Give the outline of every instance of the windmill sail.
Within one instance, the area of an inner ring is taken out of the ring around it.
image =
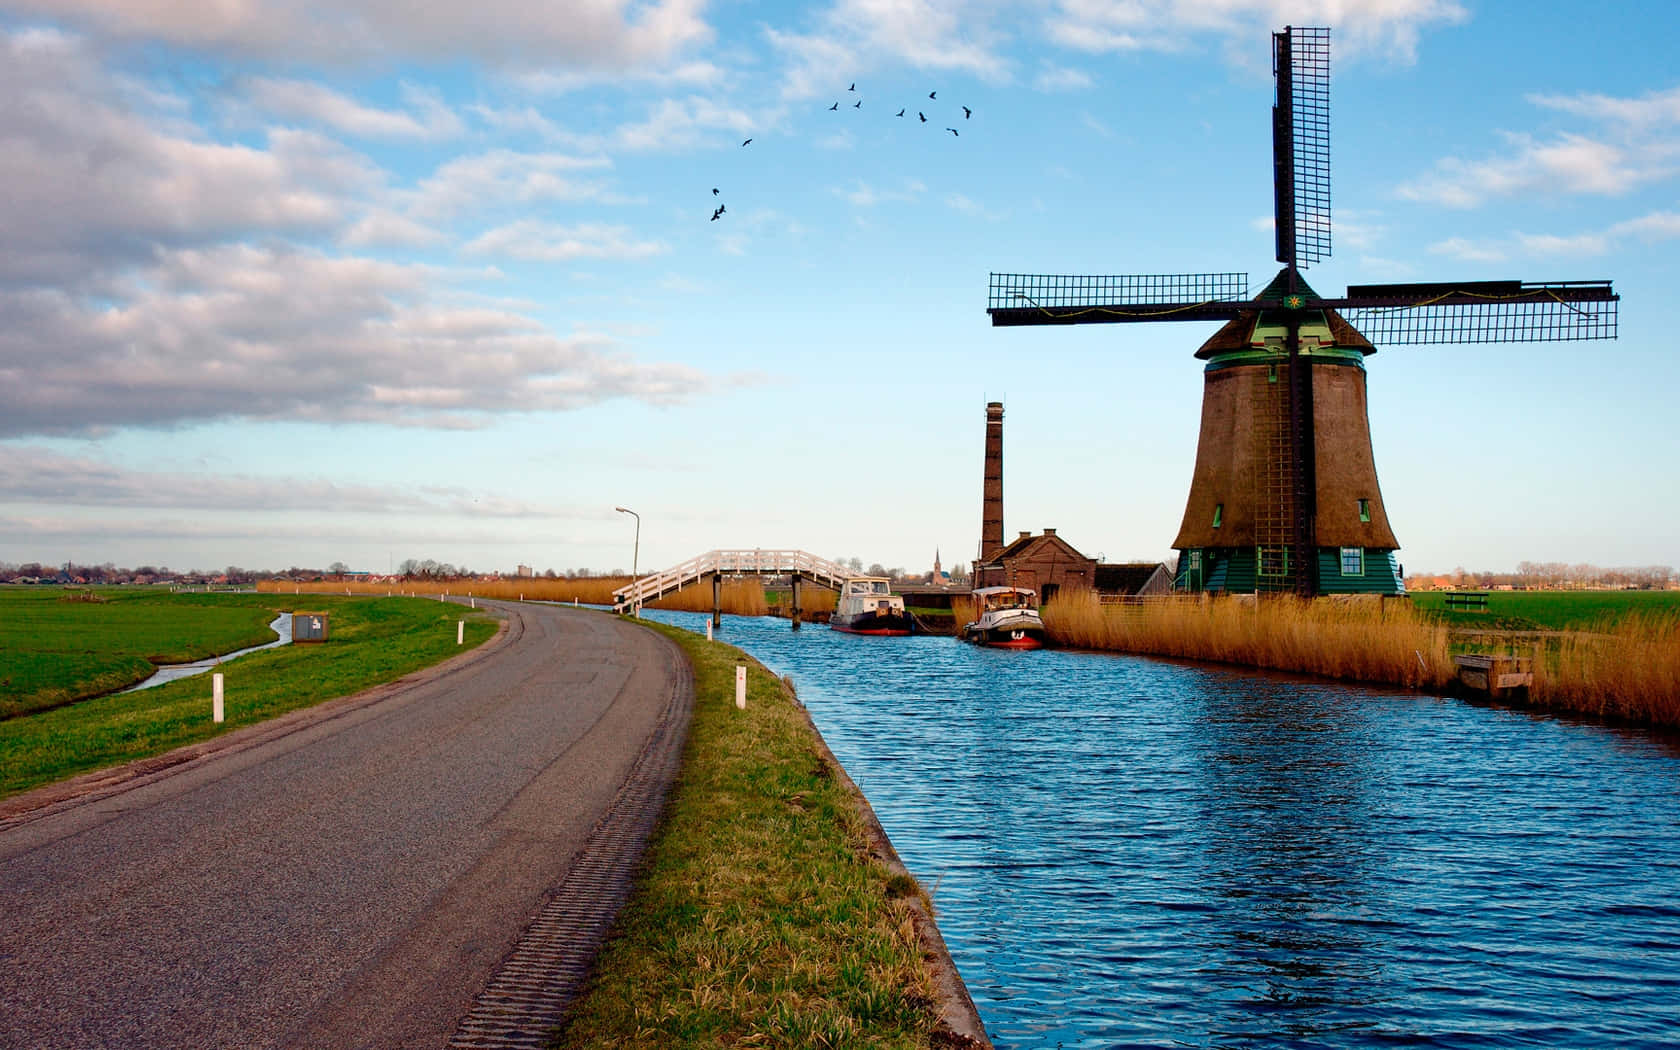
[[[1331,256],[1329,141],[1329,28],[1320,27],[1291,27],[1274,34],[1274,70],[1277,94],[1273,113],[1275,217],[1278,261],[1292,267],[1306,266]]]

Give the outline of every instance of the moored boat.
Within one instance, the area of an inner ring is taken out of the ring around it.
[[[899,636],[912,634],[914,621],[905,608],[903,597],[890,594],[890,581],[884,577],[855,577],[845,581],[828,624],[831,628],[849,633],[882,636]]]
[[[990,647],[1017,649],[1039,649],[1045,644],[1045,629],[1037,608],[1036,593],[1029,588],[1001,587],[976,588],[972,593],[978,619],[963,626],[960,636],[963,640]]]

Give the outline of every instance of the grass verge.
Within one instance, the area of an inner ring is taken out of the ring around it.
[[[653,624],[687,651],[695,673],[695,706],[683,766],[634,893],[596,964],[594,975],[552,1046],[569,1049],[633,1046],[688,1047],[929,1047],[935,1045],[936,988],[919,946],[914,904],[926,904],[917,885],[871,856],[865,817],[812,727],[780,681],[739,651],[681,630]],[[749,665],[746,711],[734,707],[736,664]]]
[[[0,797],[96,769],[150,756],[397,678],[482,643],[494,634],[497,624],[487,616],[433,600],[314,596],[308,602],[310,611],[325,611],[331,616],[331,640],[321,645],[291,645],[250,654],[223,665],[226,721],[211,722],[211,680],[207,673],[138,692],[111,694],[0,722]],[[456,645],[456,622],[466,619],[465,644]]]

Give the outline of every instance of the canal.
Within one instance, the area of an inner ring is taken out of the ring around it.
[[[997,1047],[1646,1047],[1680,1044],[1680,749],[1674,739],[1431,696],[1103,654],[980,650],[944,637],[867,638],[767,619],[726,617],[720,636],[792,680],[832,749],[867,795],[906,864],[933,894],[942,933]],[[647,612],[703,632],[703,615]]]

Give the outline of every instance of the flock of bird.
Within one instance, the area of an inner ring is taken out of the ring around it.
[[[711,214],[710,221],[716,221],[726,213],[726,206],[720,202]],[[973,112],[969,106],[961,106],[965,120],[971,119]],[[924,111],[917,111],[916,115],[921,123],[929,123]],[[861,110],[864,101],[860,97],[849,107]],[[908,111],[907,106],[901,108],[894,116],[903,119]],[[836,101],[827,110],[831,112],[838,112],[841,107],[840,102]],[[958,129],[954,127],[944,128],[955,137],[961,137]],[[928,92],[928,100],[937,101],[937,90]],[[857,87],[854,81],[846,90],[850,93],[856,93]],[[744,148],[754,140],[750,137],[741,142],[740,146]],[[710,191],[714,197],[720,196],[720,190],[715,187]]]

